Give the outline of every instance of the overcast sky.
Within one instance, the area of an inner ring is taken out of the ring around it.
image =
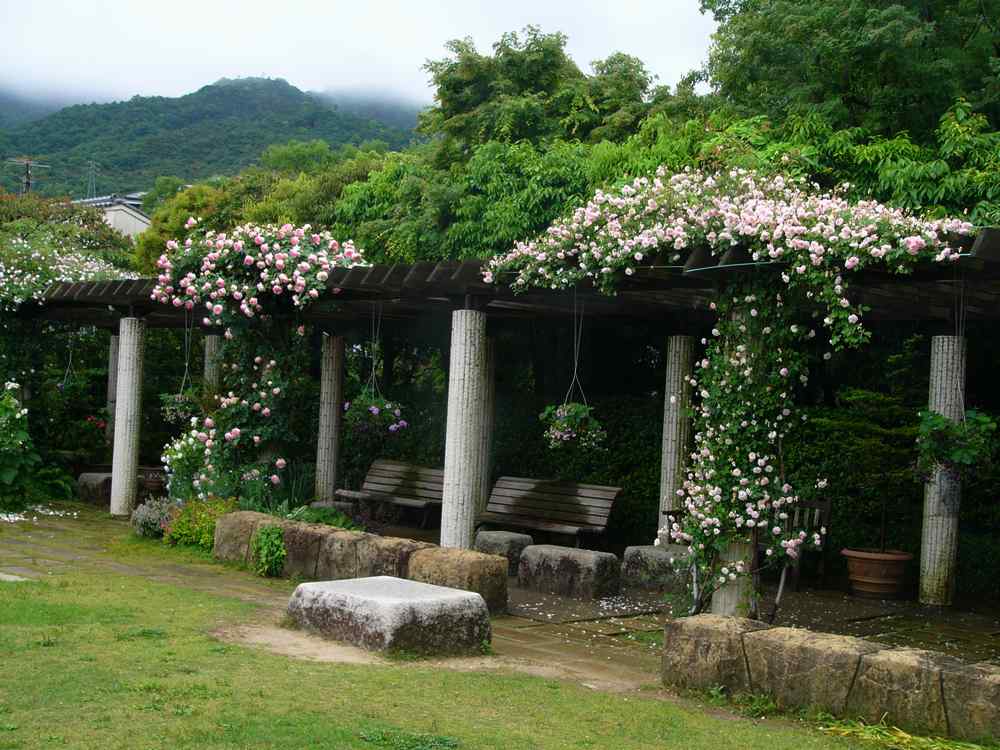
[[[641,58],[662,83],[672,84],[703,61],[714,23],[698,13],[698,0],[447,0],[433,1],[313,0],[45,0],[0,0],[0,87],[26,93],[54,93],[73,97],[126,98],[135,94],[177,96],[223,77],[256,76],[280,77],[303,89],[380,91],[427,103],[433,97],[421,64],[445,56],[444,43],[450,39],[471,36],[480,50],[486,52],[502,33],[534,23],[547,32],[561,31],[568,35],[570,55],[587,70],[590,62],[618,50]]]

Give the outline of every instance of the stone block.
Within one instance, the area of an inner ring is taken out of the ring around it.
[[[409,561],[408,577],[413,580],[477,593],[482,596],[491,612],[495,614],[506,611],[507,603],[508,561],[500,556],[453,548],[430,547],[413,553]]]
[[[262,522],[280,522],[276,518],[267,514],[249,511],[238,511],[226,514],[217,519],[214,534],[213,555],[217,560],[230,562],[245,563],[249,561],[250,542],[257,525]]]
[[[594,599],[617,594],[620,588],[620,564],[616,556],[609,553],[551,545],[531,545],[522,551],[518,572],[519,585],[525,588],[546,593],[557,594],[584,599]]]
[[[433,544],[395,537],[384,537],[374,534],[365,534],[363,538],[358,540],[355,548],[357,553],[357,577],[386,576],[408,578],[408,568],[411,555],[418,550],[433,548]]]
[[[321,542],[333,527],[317,524],[310,524],[298,522],[291,522],[272,517],[274,525],[280,525],[283,529],[283,538],[286,554],[282,575],[286,577],[298,576],[307,579],[315,579],[317,564]]]
[[[316,578],[320,580],[337,580],[358,577],[358,546],[363,543],[368,534],[361,532],[332,529],[322,538],[319,549],[315,573]]]
[[[662,677],[665,685],[682,689],[706,689],[722,686],[732,693],[750,690],[750,683],[743,643],[744,635],[768,629],[768,625],[749,619],[706,614],[667,621],[665,627],[662,666]]]
[[[288,614],[297,624],[326,636],[372,650],[403,650],[429,654],[477,653],[491,640],[489,613],[485,602],[479,594],[386,576],[305,583],[297,587],[288,604]]]
[[[77,482],[78,497],[83,502],[100,506],[110,506],[111,486],[111,473],[99,473],[87,472],[79,475]]]
[[[664,545],[633,546],[626,548],[623,558],[622,571],[623,583],[627,586],[633,586],[672,593],[685,593],[687,585],[687,574],[675,568],[674,561],[682,558],[687,555],[687,548],[679,545]]]
[[[942,672],[942,687],[949,725],[952,735],[967,740],[983,740],[1000,738],[1000,666],[988,664],[963,664],[946,665]]]
[[[955,660],[934,652],[907,648],[883,650],[863,656],[845,709],[851,718],[860,718],[868,722],[879,722],[883,717],[891,724],[936,734],[947,734],[948,724],[942,692],[942,668],[954,666]]]
[[[486,530],[480,530],[475,537],[474,550],[486,554],[504,556],[508,561],[508,576],[517,576],[521,553],[525,547],[535,544],[533,538],[529,535],[515,532]]]
[[[749,670],[751,690],[771,694],[780,707],[811,707],[836,715],[843,715],[855,675],[862,657],[886,648],[880,645],[852,637],[814,632],[799,628],[780,627],[761,631],[744,633],[743,644]]]

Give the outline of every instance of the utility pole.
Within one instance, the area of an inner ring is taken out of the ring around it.
[[[49,168],[49,165],[40,163],[31,159],[30,157],[20,157],[18,158],[8,159],[7,163],[25,167],[24,168],[23,182],[22,189],[22,194],[26,194],[30,193],[32,184],[32,168]]]
[[[96,176],[98,171],[98,164],[92,159],[88,161],[88,179],[86,197],[88,199],[96,197]]]

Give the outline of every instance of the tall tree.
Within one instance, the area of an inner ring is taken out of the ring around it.
[[[713,86],[728,101],[748,113],[764,113],[777,121],[792,112],[817,107],[837,127],[860,126],[878,133],[910,132],[920,141],[931,136],[942,113],[959,97],[966,98],[997,127],[1000,117],[1000,0],[702,0],[702,9],[713,13],[720,24],[712,46],[707,69]]]

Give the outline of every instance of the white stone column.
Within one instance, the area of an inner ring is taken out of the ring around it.
[[[345,342],[343,336],[332,336],[324,333],[322,343],[320,386],[320,403],[317,448],[315,492],[317,501],[334,501],[337,487],[337,476],[344,397],[343,393],[345,352]]]
[[[107,415],[105,435],[108,443],[112,443],[114,436],[114,428],[117,394],[118,365],[119,353],[119,338],[118,334],[111,334],[109,344],[108,372],[106,405]]]
[[[132,316],[120,319],[119,330],[119,354],[118,359],[112,481],[110,511],[112,515],[129,516],[135,505],[138,483],[139,446],[141,412],[141,397],[143,374],[143,350],[145,335],[145,322]]]
[[[731,581],[723,584],[713,593],[710,610],[712,614],[731,616],[745,616],[749,605],[753,582],[750,575],[737,576],[736,581]],[[744,543],[733,543],[720,553],[720,568],[728,563],[743,561],[749,569],[752,550],[750,544]],[[715,585],[711,582],[704,582],[708,585]]]
[[[218,391],[220,386],[220,376],[221,370],[219,353],[221,345],[221,338],[218,334],[205,335],[204,342],[204,381],[205,387],[211,391]]]
[[[450,357],[442,516],[440,542],[442,547],[471,548],[476,510],[486,502],[482,498],[486,462],[483,454],[485,443],[483,434],[487,423],[485,414],[488,361],[486,333],[486,315],[481,311],[464,309],[453,311]]]
[[[496,417],[495,406],[496,393],[495,382],[496,356],[496,341],[489,337],[486,348],[486,365],[483,372],[485,379],[483,412],[485,421],[482,433],[483,446],[480,455],[484,464],[481,471],[482,481],[482,491],[477,508],[477,514],[485,511],[488,500],[492,487],[491,477],[492,473],[492,458]]]
[[[668,338],[666,356],[660,485],[660,497],[658,527],[662,525],[664,520],[662,512],[677,509],[680,505],[677,492],[682,486],[690,439],[690,427],[691,387],[686,379],[691,375],[694,350],[694,337],[685,335],[673,335]]]
[[[925,486],[920,564],[919,599],[924,604],[947,606],[951,604],[954,591],[958,537],[959,510],[961,494],[960,476],[954,470],[938,468]],[[966,367],[966,341],[964,337],[944,335],[932,337],[928,408],[954,421],[964,419],[964,398]]]

